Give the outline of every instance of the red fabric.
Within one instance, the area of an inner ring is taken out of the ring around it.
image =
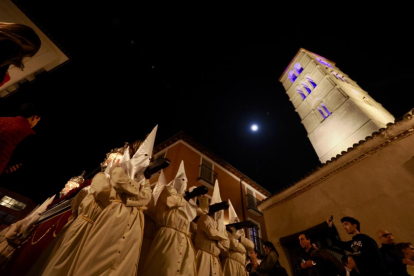
[[[11,79],[11,78],[8,72],[7,71],[2,82],[0,84],[0,88],[2,86]]]
[[[38,225],[33,229],[28,237],[27,241],[16,250],[4,268],[0,271],[0,275],[26,275],[40,256],[47,248],[54,238],[62,229],[67,222],[72,212],[71,208],[68,210],[53,217],[52,217]]]
[[[0,117],[0,174],[2,174],[8,163],[17,145],[25,138],[30,135],[35,134],[26,118],[20,116],[16,117]]]

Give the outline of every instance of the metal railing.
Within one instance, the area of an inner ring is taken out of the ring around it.
[[[198,180],[203,180],[208,183],[212,185],[214,185],[215,181],[217,178],[218,173],[214,171],[206,166],[202,164],[199,167],[199,175]]]
[[[257,206],[261,201],[254,197],[253,195],[248,194],[246,195],[247,201],[247,208],[251,208],[256,210],[259,211],[257,207]]]

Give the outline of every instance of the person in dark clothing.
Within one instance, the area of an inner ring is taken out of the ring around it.
[[[377,244],[374,239],[373,239],[367,235],[360,233],[360,222],[354,218],[350,217],[343,217],[341,221],[346,232],[352,236],[352,240],[348,241],[341,241],[337,239],[333,229],[333,220],[331,215],[326,221],[329,227],[328,233],[334,245],[346,251],[351,252],[361,276],[389,276]]]
[[[384,260],[390,275],[397,276],[410,276],[407,272],[407,264],[414,265],[413,261],[406,259],[398,252],[394,238],[392,234],[386,230],[379,230],[377,233],[382,245],[380,251]]]
[[[32,130],[40,120],[43,112],[40,110],[39,106],[33,103],[26,103],[21,106],[17,117],[0,117],[0,176],[4,173],[11,174],[17,170],[29,160],[33,160],[34,156],[33,152],[36,148],[36,133]]]
[[[252,272],[258,272],[259,275],[264,276],[269,276],[273,275],[282,276],[288,276],[286,269],[281,266],[279,260],[279,254],[276,249],[272,242],[268,241],[267,241],[263,243],[263,247],[266,254],[260,264],[253,264]]]
[[[310,237],[305,233],[301,233],[298,238],[299,240],[300,245],[302,249],[300,256],[300,261],[298,265],[299,268],[300,266],[300,275],[303,276],[307,276],[316,275],[314,269],[313,271],[313,267],[315,264],[311,258],[312,251],[316,250],[312,247]]]
[[[341,275],[345,276],[346,271],[339,260],[329,252],[325,249],[321,248],[317,248],[315,244],[311,245],[311,241],[305,232],[299,235],[299,241],[302,248],[301,261],[300,265],[301,269],[301,276],[311,276],[315,275],[322,276],[334,276]]]

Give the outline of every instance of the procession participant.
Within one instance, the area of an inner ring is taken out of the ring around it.
[[[196,189],[192,192],[185,192],[188,180],[184,168],[184,162],[182,161],[175,178],[166,186],[162,190],[156,203],[156,222],[158,230],[156,235],[151,245],[144,267],[143,275],[197,275],[196,271],[195,256],[193,245],[189,236],[189,232],[190,222],[197,216],[197,207],[196,203],[192,198],[197,196],[196,192],[200,190],[204,194],[208,192],[207,188],[203,186]]]
[[[43,204],[38,207],[28,215],[24,218],[12,224],[8,227],[4,229],[0,232],[0,269],[5,266],[6,263],[11,257],[17,248],[26,240],[34,225],[39,219],[41,215],[46,209],[48,205],[52,202],[55,196],[55,195],[46,200]]]
[[[42,254],[30,270],[27,276],[41,275],[45,276],[73,275],[79,256],[80,250],[87,239],[90,232],[96,219],[110,202],[108,199],[111,189],[108,181],[108,177],[103,171],[95,175],[91,181],[91,185],[82,189],[71,202],[72,214],[69,220],[65,226],[54,239],[47,249]],[[106,161],[101,164],[106,164],[105,169],[109,170],[110,167],[121,160],[122,155],[118,156],[118,159],[112,159],[115,157],[107,153]],[[123,147],[115,150],[118,152],[129,152]]]
[[[150,201],[152,193],[148,179],[150,175],[145,174],[145,170],[149,167],[155,139],[157,129],[157,125],[151,132],[130,160],[116,164],[109,170],[109,180],[110,192],[106,200],[112,202],[102,212],[94,223],[87,239],[80,250],[78,262],[73,275],[80,275],[84,276],[93,275],[120,275],[125,276],[132,275],[136,275],[137,271],[141,247],[144,224],[144,219],[143,210],[146,204]]]
[[[224,276],[245,276],[247,271],[246,270],[245,262],[246,258],[246,252],[249,252],[254,249],[254,243],[245,237],[245,234],[243,229],[238,230],[234,227],[227,227],[227,233],[229,238],[230,244],[229,250],[225,252],[220,255],[222,262],[222,268]],[[232,204],[229,199],[229,224],[237,223],[240,222]]]
[[[147,209],[144,212],[144,220],[145,222],[144,227],[144,231],[141,249],[142,254],[140,254],[139,264],[138,269],[138,275],[143,275],[144,264],[146,263],[146,260],[151,247],[151,244],[155,237],[157,230],[155,219],[155,211],[156,213],[155,207],[158,200],[160,194],[162,190],[167,184],[163,170],[161,170],[157,182],[151,185],[152,195],[151,199],[147,205]]]
[[[227,232],[220,227],[219,226],[219,222],[215,220],[215,213],[224,210],[221,208],[229,208],[227,202],[217,202],[219,200],[218,180],[216,183],[213,193],[214,204],[209,205],[209,198],[205,196],[199,196],[198,198],[200,210],[204,213],[197,219],[197,230],[195,238],[197,273],[200,276],[223,276],[219,256],[221,250],[224,250],[229,247],[229,242]],[[216,216],[219,220],[221,216],[220,214]],[[226,203],[227,205],[223,205],[222,203]],[[217,210],[217,206],[220,208]]]

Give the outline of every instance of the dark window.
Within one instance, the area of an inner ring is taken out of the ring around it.
[[[252,228],[249,229],[250,233],[250,240],[253,242],[256,249],[260,258],[263,258],[265,254],[263,247],[263,242],[259,236],[259,225],[255,224],[257,225],[257,229],[256,227]]]
[[[5,224],[9,225],[13,223],[16,219],[16,217],[12,215],[1,212],[0,213],[0,224]]]

